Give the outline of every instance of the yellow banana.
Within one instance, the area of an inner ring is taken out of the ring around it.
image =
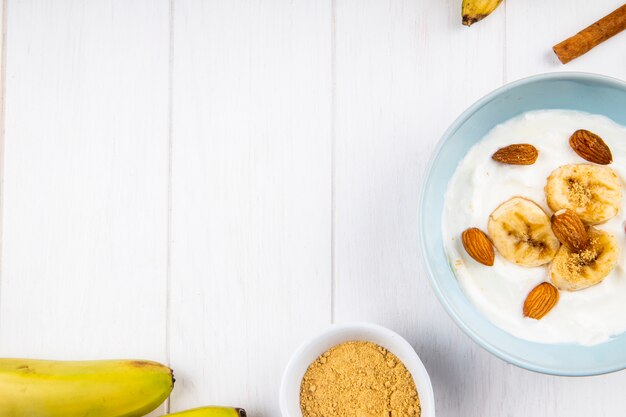
[[[462,21],[463,25],[470,26],[486,17],[494,11],[503,0],[463,0],[462,7]]]
[[[178,417],[246,417],[246,411],[240,408],[226,407],[209,406],[211,407],[205,407],[197,408],[167,415],[169,417],[175,416]]]
[[[0,417],[136,417],[145,415],[156,408],[167,398],[173,387],[174,381],[172,371],[167,367],[155,362],[139,360],[65,361],[54,361],[23,359],[0,359]]]

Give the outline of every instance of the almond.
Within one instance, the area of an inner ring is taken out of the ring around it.
[[[562,209],[553,214],[551,220],[551,224],[554,234],[562,244],[564,244],[570,251],[579,252],[586,248],[588,243],[588,238],[587,231],[583,223],[576,213],[569,209]]]
[[[594,163],[604,165],[610,164],[612,161],[612,154],[609,147],[606,144],[601,137],[587,130],[577,130],[570,137],[569,142],[571,147],[579,156],[588,161]]]
[[[557,303],[559,299],[559,293],[557,288],[553,285],[547,282],[543,282],[531,290],[526,299],[523,306],[523,316],[538,320],[545,316]]]
[[[462,233],[462,242],[465,249],[470,256],[479,263],[489,266],[493,266],[495,256],[492,244],[486,234],[477,228],[469,228]]]
[[[527,144],[512,144],[498,150],[492,155],[492,159],[502,163],[516,165],[530,165],[534,164],[538,157],[538,150],[533,145]]]

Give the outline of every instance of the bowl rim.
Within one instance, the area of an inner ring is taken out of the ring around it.
[[[489,343],[478,333],[468,326],[459,314],[450,307],[448,300],[437,280],[426,252],[426,244],[425,237],[423,232],[426,220],[424,215],[425,195],[431,172],[445,142],[478,110],[496,97],[518,87],[536,82],[556,80],[563,81],[583,81],[600,82],[626,91],[626,82],[614,77],[587,72],[567,71],[560,71],[533,75],[510,82],[499,87],[477,100],[459,115],[438,140],[434,148],[423,172],[418,201],[418,239],[419,251],[423,259],[422,266],[426,269],[430,285],[443,308],[458,326],[475,342],[484,349],[499,358],[509,363],[528,370],[549,375],[579,377],[601,375],[626,369],[626,359],[621,363],[591,370],[567,371],[555,368],[541,366],[505,351]]]
[[[410,343],[402,336],[396,332],[388,328],[381,325],[368,322],[350,322],[348,323],[333,323],[300,344],[291,356],[285,367],[283,372],[279,389],[279,407],[282,417],[291,417],[288,412],[287,384],[287,380],[305,351],[312,345],[319,343],[327,337],[344,330],[359,330],[378,334],[384,339],[393,341],[409,353],[411,358],[411,367],[416,367],[420,375],[414,375],[411,371],[411,375],[416,385],[419,386],[418,393],[421,403],[425,402],[429,404],[429,410],[428,414],[422,414],[423,417],[435,417],[436,413],[435,408],[435,402],[431,379],[429,374],[416,351]],[[390,350],[394,355],[397,352]]]

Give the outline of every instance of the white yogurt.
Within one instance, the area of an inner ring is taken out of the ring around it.
[[[554,169],[566,164],[585,163],[569,146],[569,137],[577,129],[587,129],[601,136],[612,151],[614,161],[610,166],[620,175],[624,189],[626,176],[626,128],[603,116],[566,110],[542,110],[525,113],[497,126],[470,150],[458,167],[447,188],[442,228],[445,248],[450,262],[465,293],[483,314],[496,325],[519,338],[546,343],[572,343],[591,345],[606,341],[612,336],[626,331],[626,237],[625,228],[626,198],[622,201],[620,213],[614,218],[596,228],[610,232],[617,238],[622,252],[617,266],[600,284],[577,292],[561,291],[559,303],[541,320],[524,318],[522,314],[523,303],[530,290],[543,281],[549,281],[547,266],[528,268],[515,265],[497,254],[493,268],[476,263],[464,250],[460,238],[462,232],[469,227],[477,227],[486,232],[489,215],[501,203],[514,196],[523,196],[534,200],[551,216],[544,192],[547,178]],[[500,148],[515,143],[530,143],[539,150],[538,162],[529,166],[516,166],[497,163],[490,156]]]

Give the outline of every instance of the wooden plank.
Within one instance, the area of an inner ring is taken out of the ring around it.
[[[626,34],[621,34],[599,46],[585,55],[565,65],[558,62],[551,49],[553,45],[572,35],[623,4],[623,0],[608,0],[601,2],[574,0],[536,3],[511,1],[506,3],[507,29],[507,54],[506,59],[507,79],[512,80],[542,72],[561,71],[576,71],[595,72],[626,80],[626,63],[623,51],[626,44]],[[545,417],[559,415],[578,417],[592,415],[616,417],[625,415],[621,394],[626,387],[621,373],[591,378],[553,378],[529,372],[510,366],[505,369],[498,367],[490,377],[504,382],[498,387],[490,387],[488,415],[505,415],[512,410],[524,410],[524,414]]]
[[[94,0],[82,2],[10,1],[7,9],[6,109],[4,145],[0,338],[0,356],[70,359],[135,357],[165,361],[168,143],[168,69],[169,9],[167,1]]]
[[[498,10],[488,19],[470,28],[461,26],[460,1],[338,0],[336,14],[336,93],[335,196],[335,319],[340,322],[366,320],[380,323],[397,331],[409,340],[423,360],[432,378],[438,415],[480,417],[505,414],[488,414],[486,409],[495,398],[490,392],[499,388],[478,381],[502,381],[493,378],[492,372],[501,377],[506,366],[483,351],[461,333],[443,311],[430,289],[418,252],[417,226],[418,222],[417,203],[421,177],[435,142],[458,114],[479,97],[501,84],[503,75],[504,9]]]
[[[565,65],[561,64],[552,51],[552,46],[575,34],[592,23],[624,4],[624,0],[604,0],[600,2],[577,0],[569,1],[552,1],[539,4],[535,2],[511,1],[506,3],[507,17],[507,80],[513,80],[542,72],[563,71],[573,71],[594,72],[619,78],[626,80],[626,33],[619,34],[600,45],[583,56]]]
[[[278,416],[278,388],[283,368],[297,345],[330,322],[331,122],[330,1],[220,1],[177,0],[174,5],[171,297],[169,341],[172,361],[180,388],[171,399],[172,410],[213,403],[243,406],[258,416]]]
[[[4,0],[0,0],[0,32],[1,36],[0,41],[0,126],[0,331],[2,327],[2,311],[1,307],[2,303],[2,264],[3,226],[2,222],[3,214],[3,200],[4,178],[4,140],[5,128],[5,95],[6,73],[5,63],[6,59],[6,16],[7,2]],[[0,349],[2,341],[0,338]]]

